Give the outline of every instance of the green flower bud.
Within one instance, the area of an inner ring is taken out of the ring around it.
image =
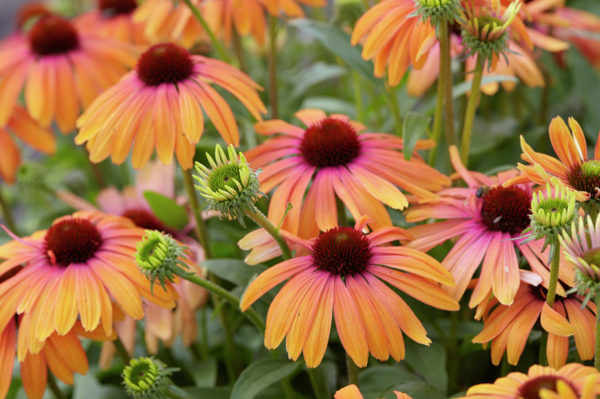
[[[228,148],[229,159],[221,147],[219,144],[215,148],[215,155],[214,159],[207,153],[206,155],[211,169],[197,162],[195,166],[198,175],[193,176],[197,182],[196,188],[207,201],[208,208],[217,211],[231,219],[237,218],[243,226],[243,217],[248,209],[252,209],[260,194],[257,173],[250,168],[243,154],[238,154],[232,144]]]
[[[146,230],[144,238],[137,243],[136,262],[141,271],[143,272],[151,283],[151,290],[157,281],[165,290],[167,282],[173,282],[176,276],[185,276],[191,273],[186,270],[187,266],[184,261],[186,257],[185,248],[170,236],[155,230]]]
[[[127,394],[131,397],[137,399],[186,398],[187,396],[185,393],[175,386],[169,377],[172,373],[178,370],[177,368],[167,368],[165,364],[158,360],[151,357],[140,357],[142,358],[132,359],[129,364],[124,369],[122,375],[123,381]]]
[[[545,238],[545,243],[556,242],[562,230],[569,227],[575,218],[576,212],[576,204],[575,193],[566,187],[554,177],[552,186],[548,183],[545,191],[540,191],[533,194],[531,205],[531,222],[530,229],[534,238],[537,239]]]
[[[460,0],[414,0],[418,15],[420,15],[423,21],[428,22],[432,25],[435,26],[444,21],[451,23],[457,19],[462,8]]]

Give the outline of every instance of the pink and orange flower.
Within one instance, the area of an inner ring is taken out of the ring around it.
[[[134,168],[139,169],[149,160],[155,148],[159,159],[165,164],[171,163],[174,153],[183,169],[191,169],[196,146],[204,130],[204,111],[227,143],[239,146],[239,136],[237,124],[231,108],[219,93],[212,87],[211,83],[220,86],[235,96],[257,120],[261,120],[261,113],[267,113],[257,91],[261,89],[251,78],[232,66],[221,61],[197,55],[192,55],[182,47],[171,43],[163,43],[151,47],[140,57],[135,70],[130,72],[118,83],[104,92],[76,122],[80,130],[75,139],[76,144],[87,143],[91,162],[99,162],[111,156],[113,163],[120,164],[124,162],[132,146],[132,163]]]
[[[30,115],[45,128],[55,121],[62,133],[70,133],[75,127],[75,122],[82,108],[87,108],[100,92],[112,85],[135,64],[135,57],[130,46],[121,42],[115,42],[80,31],[70,21],[55,15],[48,15],[40,17],[27,34],[21,33],[13,34],[0,44],[0,126],[5,126],[15,105],[24,88],[25,104]]]
[[[501,185],[515,175],[516,171],[501,172],[496,176],[489,177],[477,172],[468,171],[461,162],[456,147],[452,146],[450,152],[452,164],[468,187],[464,188],[449,188],[438,192],[438,198],[412,207],[406,211],[407,222],[423,221],[433,218],[445,220],[413,227],[409,230],[416,238],[406,246],[426,251],[450,239],[457,239],[453,247],[441,263],[454,275],[456,286],[448,290],[456,300],[462,297],[481,264],[481,269],[469,302],[469,307],[475,307],[487,299],[491,291],[501,304],[510,305],[513,301],[519,288],[522,272],[519,268],[518,253],[523,255],[532,269],[547,283],[549,276],[547,261],[550,250],[543,250],[543,240],[526,242],[522,232],[530,225],[530,207],[532,191],[532,184],[523,184],[506,188]],[[561,268],[561,277],[572,284],[574,280],[574,270],[570,268]],[[559,285],[559,292],[564,293],[564,289]]]
[[[282,224],[284,230],[302,237],[314,237],[320,230],[325,231],[337,225],[336,198],[340,199],[357,221],[364,214],[370,217],[376,227],[390,225],[392,221],[384,205],[403,210],[408,204],[407,198],[396,186],[418,196],[432,197],[431,191],[436,191],[450,184],[449,178],[425,164],[416,152],[408,162],[399,150],[403,149],[403,139],[384,133],[363,133],[365,127],[343,115],[336,114],[328,116],[322,111],[313,109],[299,110],[295,115],[307,128],[302,128],[278,119],[256,123],[255,128],[257,133],[267,136],[278,136],[244,153],[252,167],[264,171],[258,176],[262,191],[268,193],[275,188],[268,212],[269,219],[278,225],[286,211],[288,201],[293,205]],[[429,140],[417,141],[416,150],[431,148],[433,142]]]
[[[418,343],[427,345],[431,342],[418,318],[400,296],[395,293],[391,286],[429,305],[447,310],[458,310],[458,303],[445,293],[439,285],[453,286],[452,277],[436,260],[422,252],[402,246],[389,246],[391,242],[411,238],[404,230],[396,227],[385,227],[363,234],[367,221],[366,217],[358,220],[354,227],[334,227],[309,240],[294,238],[294,242],[305,247],[293,258],[282,262],[268,269],[251,282],[241,300],[241,309],[245,310],[271,289],[286,281],[268,308],[264,346],[270,349],[278,347],[285,337],[289,358],[295,361],[303,353],[307,367],[316,367],[320,364],[328,345],[333,314],[338,335],[346,352],[359,367],[366,367],[370,352],[375,358],[384,361],[391,357],[397,360],[403,359],[405,354],[403,333]]]

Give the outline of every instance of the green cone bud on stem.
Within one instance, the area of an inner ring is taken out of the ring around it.
[[[443,21],[451,23],[455,21],[459,17],[461,8],[460,0],[414,0],[417,13],[421,17],[424,22],[428,22],[434,26],[436,26]]]
[[[243,217],[249,209],[252,209],[260,194],[257,173],[249,167],[247,161],[242,153],[237,153],[232,144],[228,148],[228,156],[218,144],[215,148],[214,160],[207,152],[206,156],[211,167],[209,168],[196,161],[195,168],[198,174],[194,176],[197,182],[196,188],[207,201],[207,207],[217,211],[231,219],[237,218],[243,226]]]
[[[140,357],[142,358],[132,359],[129,364],[124,369],[122,375],[123,381],[127,394],[131,397],[137,399],[185,398],[187,395],[175,386],[169,377],[174,372],[179,370],[176,368],[167,368],[165,364],[158,360],[151,357]]]

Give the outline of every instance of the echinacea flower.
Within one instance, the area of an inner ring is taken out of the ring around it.
[[[186,234],[194,227],[191,223],[179,230],[168,226],[156,217],[144,196],[145,191],[155,192],[169,198],[174,198],[175,190],[174,184],[175,172],[175,165],[162,165],[158,160],[150,162],[137,173],[134,187],[129,186],[120,191],[113,187],[101,190],[96,199],[98,207],[66,191],[58,191],[57,196],[76,210],[100,211],[106,214],[120,216],[130,219],[137,227],[147,230],[157,230],[171,235],[190,249],[192,262],[188,262],[188,268],[199,275],[205,273],[195,265],[205,259],[202,247]],[[169,309],[144,300],[145,326],[144,332],[146,345],[150,353],[157,353],[159,340],[169,347],[179,335],[186,347],[197,339],[197,324],[195,320],[195,312],[208,300],[206,290],[184,279],[172,285],[178,294],[176,309]],[[122,320],[115,322],[115,328],[126,349],[132,353],[135,346],[136,332],[136,320],[126,315]],[[101,357],[101,366],[106,366],[112,359],[112,353],[116,350],[112,344],[108,342],[103,345]]]
[[[510,180],[506,185],[530,181],[540,184],[551,183],[552,178],[556,177],[566,186],[576,191],[576,197],[578,201],[596,201],[600,195],[600,140],[597,142],[593,158],[589,158],[585,136],[578,122],[573,118],[568,118],[569,128],[561,117],[554,117],[549,126],[549,135],[552,146],[557,155],[558,159],[545,154],[536,152],[526,143],[525,139],[521,136],[522,159],[529,164],[518,164],[517,168],[521,171],[521,175]]]
[[[19,346],[19,359],[23,359],[26,350],[34,354],[40,351],[44,341],[55,331],[60,335],[66,334],[79,319],[84,330],[91,331],[101,326],[107,336],[113,331],[113,302],[127,315],[137,320],[144,316],[142,298],[168,308],[174,307],[177,294],[169,284],[166,290],[156,286],[151,293],[150,284],[135,264],[136,243],[142,238],[143,230],[135,227],[129,219],[83,211],[57,219],[47,231],[36,232],[31,237],[21,238],[13,236],[14,240],[0,246],[0,258],[5,259],[0,265],[0,275],[22,264],[24,269],[8,280],[0,284],[0,300],[3,305],[0,311],[0,326],[4,326],[15,313],[30,316],[30,323],[20,325],[20,333],[25,339],[23,346]]]
[[[251,34],[259,44],[263,45],[266,29],[266,20],[265,16],[267,12],[274,16],[303,17],[304,13],[300,5],[322,7],[326,5],[326,0],[192,0],[191,3],[200,10],[211,29],[228,44],[231,42],[234,28],[242,37]],[[170,0],[146,0],[134,14],[134,20],[144,23],[146,27],[145,32],[148,38],[152,41],[172,40],[188,48],[192,47],[205,31],[186,5],[181,2],[177,4]]]
[[[312,237],[320,230],[325,231],[337,225],[336,197],[342,201],[356,220],[364,214],[374,220],[374,226],[391,225],[391,219],[383,204],[398,209],[404,209],[408,204],[407,198],[396,186],[420,197],[432,197],[431,191],[437,191],[450,184],[449,178],[424,163],[416,153],[407,161],[399,150],[403,150],[403,140],[385,133],[363,133],[365,127],[343,115],[336,114],[328,116],[322,111],[313,109],[305,109],[294,114],[307,128],[302,128],[280,120],[270,120],[255,124],[256,133],[267,136],[280,135],[244,153],[253,169],[262,168],[262,173],[258,176],[261,190],[267,193],[275,188],[268,212],[269,219],[277,225],[285,214],[287,202],[291,202],[292,206],[281,227],[285,230],[303,237]],[[429,140],[417,141],[416,150],[431,148],[433,142]]]
[[[43,126],[47,128],[54,120],[62,133],[70,133],[75,127],[75,122],[82,108],[86,108],[99,93],[113,84],[135,64],[135,58],[128,44],[94,36],[79,30],[69,21],[55,15],[47,15],[38,19],[27,34],[22,33],[13,35],[0,44],[0,126],[6,125],[14,105],[24,89],[25,104],[30,115]]]
[[[144,25],[138,22],[133,21],[133,15],[138,6],[137,0],[97,0],[97,7],[94,9],[77,17],[73,22],[80,30],[92,33],[99,36],[115,39],[135,45],[147,45],[149,43],[144,34]]]
[[[239,145],[238,128],[232,110],[220,94],[212,87],[210,83],[220,86],[235,96],[258,121],[266,110],[256,91],[261,89],[252,79],[232,66],[221,61],[191,54],[180,46],[168,42],[152,46],[140,57],[135,70],[128,73],[119,82],[99,96],[78,120],[79,133],[74,140],[78,144],[87,143],[91,162],[99,162],[111,156],[114,163],[119,164],[125,160],[132,146],[132,163],[134,168],[139,169],[148,161],[155,148],[161,163],[170,164],[175,153],[182,168],[191,169],[195,147],[204,130],[204,112],[228,144]]]
[[[19,106],[15,106],[6,124],[0,128],[0,178],[10,184],[14,183],[19,166],[21,162],[21,154],[19,148],[13,139],[13,135],[17,137],[26,144],[39,151],[46,154],[52,154],[56,148],[55,138],[51,131],[40,126],[37,122],[33,120],[23,108]]]
[[[339,389],[334,395],[334,399],[364,399],[364,398],[357,386],[352,384]],[[412,397],[404,393],[398,391],[394,391],[395,395],[396,395],[396,399],[412,399]]]
[[[443,219],[443,221],[416,226],[409,230],[416,238],[406,246],[426,251],[450,239],[456,239],[455,244],[441,263],[454,275],[456,286],[448,289],[455,299],[460,299],[466,290],[474,274],[481,265],[480,273],[469,302],[469,307],[475,307],[484,301],[491,291],[502,304],[508,305],[512,303],[519,287],[521,274],[517,254],[522,253],[531,268],[547,282],[549,277],[547,260],[550,251],[543,250],[544,240],[524,242],[523,231],[530,226],[532,191],[532,184],[523,184],[506,188],[501,184],[515,175],[515,171],[502,172],[495,176],[488,177],[480,173],[468,171],[461,162],[456,147],[452,146],[450,150],[450,157],[453,165],[468,187],[448,188],[437,193],[439,198],[409,208],[406,212],[406,221],[413,222],[423,221],[430,218]],[[573,271],[562,267],[559,274],[568,282],[573,282]],[[559,292],[564,293],[563,288],[559,286]]]
[[[435,29],[429,22],[423,20],[419,17],[413,0],[383,0],[366,11],[356,24],[353,31],[351,41],[352,45],[356,45],[364,36],[362,55],[363,59],[374,59],[374,73],[375,77],[382,77],[388,67],[388,83],[392,86],[398,85],[410,65],[416,70],[421,69],[425,63],[430,51],[436,42]]]
[[[597,34],[600,34],[600,17],[589,12],[568,7],[561,7],[556,10],[557,16],[562,20],[568,21],[568,26],[560,25],[555,27],[553,31],[556,36],[571,43],[584,55],[591,65],[597,68],[600,67],[600,39]]]
[[[338,335],[345,350],[358,367],[366,367],[369,353],[379,360],[387,360],[390,356],[398,361],[404,358],[404,343],[403,332],[416,342],[427,345],[431,342],[419,320],[407,304],[387,284],[432,306],[447,310],[458,310],[458,303],[444,293],[438,284],[453,285],[452,277],[437,261],[422,252],[401,246],[385,245],[395,241],[409,238],[405,231],[396,227],[387,227],[375,230],[369,234],[362,234],[367,222],[366,218],[361,218],[354,227],[334,227],[309,240],[296,239],[303,247],[304,255],[287,260],[269,268],[249,284],[239,305],[244,311],[271,289],[286,281],[268,309],[264,344],[269,349],[277,348],[285,337],[289,358],[295,361],[303,352],[307,367],[318,367],[325,353],[329,339],[333,314]]]
[[[42,399],[46,388],[48,370],[64,383],[70,385],[74,384],[74,373],[85,375],[88,370],[88,363],[87,356],[78,336],[98,340],[105,340],[114,339],[114,336],[104,336],[102,331],[85,332],[78,321],[66,334],[60,335],[54,332],[46,339],[40,352],[36,354],[28,353],[20,361],[20,376],[23,387],[29,399]],[[0,398],[5,398],[10,386],[17,346],[22,334],[19,330],[19,338],[17,338],[17,330],[19,323],[14,317],[0,333]]]
[[[538,365],[531,366],[526,374],[519,372],[513,372],[497,380],[492,384],[487,383],[473,386],[467,390],[467,395],[460,399],[531,399],[535,398],[550,399],[565,399],[570,398],[577,399],[595,399],[600,392],[600,374],[595,368],[576,363],[570,363],[557,370],[551,367],[545,367]]]
[[[539,319],[544,331],[548,332],[548,338],[546,346],[546,356],[551,367],[558,368],[565,364],[569,353],[569,336],[573,335],[579,357],[583,360],[588,360],[594,357],[595,306],[590,302],[582,308],[582,298],[573,293],[563,296],[557,295],[552,308],[545,302],[548,290],[544,284],[536,286],[522,282],[512,304],[508,306],[497,303],[493,301],[488,304],[489,317],[484,317],[484,326],[481,332],[473,338],[472,342],[485,344],[491,341],[491,357],[493,365],[498,365],[506,351],[508,363],[516,366],[524,349],[533,327]]]

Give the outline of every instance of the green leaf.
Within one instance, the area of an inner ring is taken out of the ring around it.
[[[298,98],[304,95],[309,89],[311,87],[317,84],[340,77],[347,73],[347,70],[341,66],[337,65],[332,65],[321,62],[317,62],[307,67],[302,69],[300,73],[293,77],[292,81],[297,82],[293,87],[291,94],[291,98]]]
[[[404,118],[403,125],[403,138],[404,146],[403,150],[405,159],[408,160],[411,158],[413,151],[418,140],[423,137],[430,123],[430,117],[414,112],[407,112]]]
[[[448,379],[446,369],[446,353],[442,345],[438,342],[434,342],[429,346],[421,345],[407,341],[405,362],[418,374],[421,375],[428,384],[434,387],[440,392],[446,393]]]
[[[233,283],[239,286],[246,286],[254,275],[262,273],[267,268],[261,265],[249,266],[243,261],[239,259],[212,259],[202,262],[202,266],[206,267],[211,272],[223,279]]]
[[[189,221],[188,215],[184,207],[178,204],[172,199],[152,191],[145,191],[143,195],[150,206],[155,216],[163,223],[169,227],[178,230],[183,229]]]
[[[73,399],[123,399],[127,398],[125,391],[122,387],[115,386],[101,385],[95,378],[93,373],[89,373],[86,375],[75,374],[75,382],[73,388]]]
[[[293,363],[289,361],[281,359],[261,359],[249,365],[240,375],[233,388],[231,399],[251,399],[267,387],[279,381],[293,373],[299,367],[300,363]]]
[[[199,398],[222,399],[229,399],[231,395],[231,390],[227,388],[199,388],[196,387],[192,388],[182,388],[188,394],[190,398]]]
[[[207,358],[207,359],[199,363],[194,364],[193,367],[190,367],[190,371],[194,379],[195,385],[198,387],[212,387],[216,384],[217,374],[217,362],[215,358]]]
[[[352,69],[357,71],[367,78],[372,81],[377,81],[374,76],[372,63],[362,58],[360,48],[351,45],[349,36],[338,28],[329,24],[322,22],[305,19],[297,19],[288,23],[294,27],[317,40],[351,67]]]

